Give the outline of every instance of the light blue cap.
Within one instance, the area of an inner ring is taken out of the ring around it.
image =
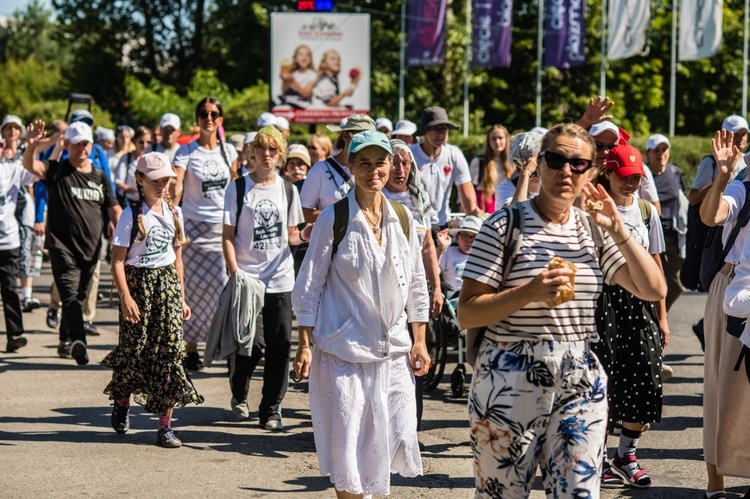
[[[389,139],[385,134],[375,130],[366,130],[353,135],[348,150],[348,154],[354,154],[369,146],[378,146],[385,150],[390,154],[392,154],[392,150]]]

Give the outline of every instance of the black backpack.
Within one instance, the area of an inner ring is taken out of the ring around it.
[[[332,259],[337,250],[348,229],[349,213],[348,196],[334,203],[334,216],[332,250]],[[399,223],[408,242],[410,238],[410,227],[408,217],[405,206],[398,202],[389,200],[389,202],[398,216]]]
[[[703,251],[707,244],[710,228],[703,223],[700,218],[700,204],[696,205],[691,204],[688,208],[688,217],[686,239],[686,248],[685,257],[680,272],[680,281],[685,288],[704,292],[709,290],[701,285],[700,272]],[[716,162],[713,155],[706,155],[703,159],[710,157],[714,176],[716,175]]]

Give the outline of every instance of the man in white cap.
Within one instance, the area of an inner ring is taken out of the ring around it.
[[[607,156],[612,148],[620,143],[620,128],[611,121],[605,120],[591,126],[588,133],[595,139],[596,153],[596,165],[600,172],[604,171]],[[638,197],[650,202],[655,206],[659,213],[661,209],[657,191],[650,170],[646,169],[646,174],[637,193]]]
[[[399,120],[396,124],[394,129],[391,135],[392,138],[401,140],[410,146],[414,144],[417,140],[414,135],[417,129],[416,123],[408,120]]]
[[[376,129],[390,138],[392,134],[393,130],[393,124],[391,120],[386,117],[378,117],[375,122]]]
[[[700,205],[703,201],[706,195],[717,175],[716,162],[712,153],[703,157],[699,165],[688,197],[691,205]],[[734,133],[733,143],[743,154],[747,146],[749,126],[746,119],[738,115],[730,115],[722,122],[722,129]],[[731,175],[731,179],[735,178],[743,166],[741,162],[735,166],[735,170]]]
[[[181,134],[181,121],[178,115],[171,113],[165,113],[162,117],[159,124],[160,134],[161,140],[157,143],[153,143],[146,152],[160,152],[165,154],[173,162],[176,153],[180,146],[178,139]]]
[[[65,147],[69,154],[68,159],[43,161],[35,160],[34,145],[44,137],[45,123],[39,119],[28,128],[28,147],[23,160],[24,167],[47,183],[49,203],[46,245],[49,252],[53,275],[63,306],[63,314],[60,330],[61,347],[68,340],[72,341],[70,354],[80,366],[89,362],[88,357],[82,305],[91,286],[91,281],[99,261],[102,243],[101,235],[103,222],[102,211],[106,209],[112,223],[116,224],[121,212],[110,183],[102,171],[94,167],[89,157],[93,143],[93,139],[90,126],[82,122],[71,123],[64,135]]]
[[[258,117],[256,125],[258,130],[267,126],[276,126],[277,122],[276,116],[272,113],[268,112],[264,112]]]
[[[115,141],[115,134],[114,130],[109,128],[99,126],[96,127],[95,136],[96,143],[101,146],[104,150],[108,157],[110,157],[110,151],[113,149]]]
[[[680,215],[680,203],[688,189],[686,182],[681,171],[676,165],[669,163],[671,149],[671,145],[668,138],[661,134],[655,134],[648,137],[646,153],[648,164],[648,170],[653,176],[661,206],[660,219],[663,230],[665,242],[665,250],[661,255],[662,264],[668,287],[668,293],[666,299],[667,312],[684,290],[679,278],[679,274],[684,258],[681,254],[680,241],[682,237],[678,232],[674,222]],[[685,215],[681,228],[684,232],[687,220]]]
[[[275,118],[276,122],[275,126],[281,131],[285,139],[290,136],[290,123],[285,117],[281,116],[276,116]]]

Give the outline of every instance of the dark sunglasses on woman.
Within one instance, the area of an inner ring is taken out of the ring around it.
[[[203,119],[207,119],[209,116],[214,120],[221,116],[221,114],[217,111],[210,111],[203,109],[205,110],[200,110],[198,113],[199,118]]]
[[[572,172],[577,174],[581,174],[593,167],[594,161],[582,158],[568,158],[560,154],[550,151],[541,151],[539,154],[540,158],[544,157],[548,167],[554,170],[559,170],[563,168],[565,164],[569,164]]]

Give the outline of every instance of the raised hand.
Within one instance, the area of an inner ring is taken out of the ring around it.
[[[42,140],[45,136],[45,123],[42,119],[38,119],[30,124],[28,128],[27,138],[27,142],[30,147]]]
[[[719,172],[725,174],[731,174],[735,167],[742,157],[742,153],[733,143],[734,133],[723,129],[716,132],[715,136],[712,140],[712,148]]]
[[[606,120],[610,120],[614,117],[606,113],[614,106],[614,102],[607,97],[597,96],[595,99],[591,98],[587,107],[582,117],[578,122],[590,126]]]
[[[591,213],[592,221],[598,226],[608,231],[615,228],[618,223],[622,223],[616,204],[603,187],[602,185],[595,186],[590,182],[583,187],[584,203],[588,201],[596,202],[600,200],[603,206],[601,210],[596,210]]]

